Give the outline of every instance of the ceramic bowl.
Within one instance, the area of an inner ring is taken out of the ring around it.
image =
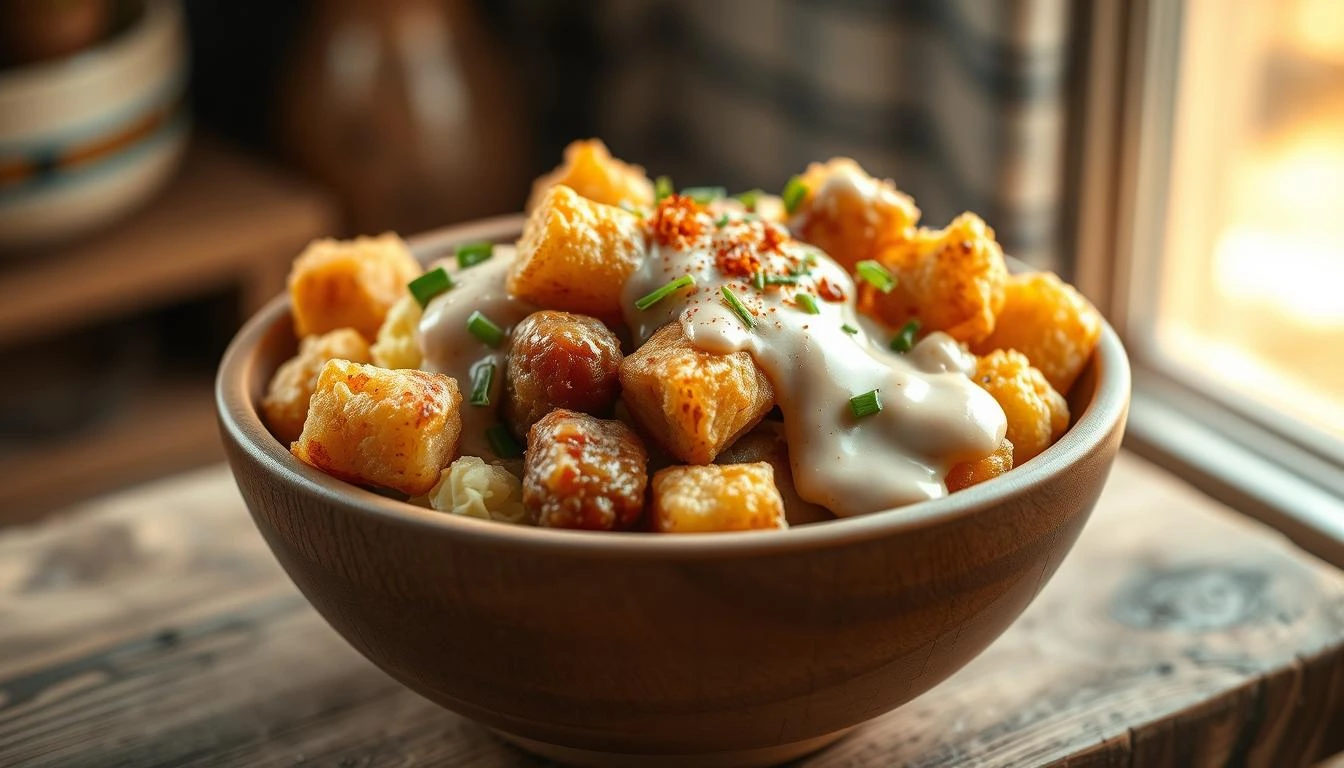
[[[1101,491],[1122,436],[1129,397],[1129,370],[1121,344],[1109,326],[1072,399],[1076,421],[1057,444],[1006,475],[943,499],[867,516],[824,522],[783,531],[674,536],[549,530],[460,518],[416,508],[332,479],[292,458],[263,426],[256,408],[272,371],[296,350],[286,299],[279,297],[245,325],[223,358],[217,382],[219,417],[229,461],[253,518],[275,555],[308,600],[347,641],[388,674],[423,695],[542,755],[577,764],[764,765],[798,757],[919,695],[967,663],[1005,630],[1047,582],[1076,539]],[[480,239],[513,240],[522,220],[512,217],[434,233],[411,242],[423,261],[449,254],[453,244]]]
[[[183,101],[187,70],[185,34],[180,6],[169,0],[149,0],[131,26],[94,47],[70,56],[0,71],[0,250],[19,250],[58,243],[84,235],[123,216],[143,203],[170,178],[185,144],[187,119]]]

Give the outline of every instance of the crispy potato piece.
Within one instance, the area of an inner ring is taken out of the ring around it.
[[[329,239],[315,240],[295,259],[288,277],[288,285],[296,334],[301,337],[346,327],[353,328],[370,341],[374,340],[390,308],[404,294],[407,283],[420,274],[422,269],[402,240],[394,234],[387,233],[377,237],[360,237],[347,241]]]
[[[696,348],[686,337],[680,323],[673,322],[660,329],[641,347],[621,362],[620,377],[624,400],[632,415],[674,455],[688,464],[709,464],[720,451],[757,424],[774,405],[774,391],[769,381],[746,350],[723,356]]]
[[[515,297],[539,306],[607,318],[620,317],[621,295],[624,283],[637,267],[644,251],[644,237],[640,218],[632,213],[585,199],[566,186],[558,184],[549,188],[529,217],[517,245],[517,255],[508,275],[507,288]]]
[[[864,281],[858,281],[860,310],[894,328],[899,328],[912,319],[919,320],[922,332],[941,330],[960,341],[975,342],[987,337],[995,327],[996,316],[1004,306],[1004,288],[1008,275],[1002,252],[991,229],[974,214],[964,213],[942,230],[919,229],[911,240],[890,245],[882,250],[877,259],[896,276],[896,286],[886,294]]]
[[[422,362],[422,354],[419,339],[419,325],[423,312],[419,303],[409,292],[405,292],[401,298],[392,306],[376,336],[376,341],[371,348],[372,361],[378,366],[393,369],[410,369],[419,368]]]
[[[983,458],[973,462],[966,462],[952,466],[945,479],[948,492],[954,492],[991,479],[1008,471],[1014,466],[1014,447],[1012,442],[1005,438],[994,452]]]
[[[630,427],[619,421],[598,419],[586,414],[559,409],[552,411],[535,423],[529,432],[523,480],[523,501],[540,526],[600,530],[624,530],[636,525],[643,511],[647,479],[647,455],[641,441]]]
[[[718,455],[714,462],[718,464],[749,464],[766,461],[774,471],[774,481],[784,505],[785,515],[790,526],[796,526],[819,521],[833,519],[834,515],[825,507],[802,499],[794,485],[784,428],[781,422],[765,420]]]
[[[370,347],[363,337],[352,328],[334,330],[319,336],[309,336],[301,340],[298,354],[281,365],[274,374],[261,404],[265,421],[277,439],[286,444],[296,440],[302,431],[309,407],[309,400],[316,387],[319,376],[326,362],[332,359],[342,359],[357,363],[370,362]]]
[[[875,258],[880,249],[891,243],[903,241],[911,237],[921,214],[911,198],[898,190],[890,180],[876,180],[850,158],[832,158],[827,163],[811,163],[800,177],[807,190],[796,212],[796,231],[802,239],[819,247],[850,271],[861,260]]]
[[[1067,394],[1090,358],[1099,340],[1102,323],[1100,313],[1079,292],[1052,273],[1045,272],[1010,276],[1005,287],[1005,299],[992,334],[972,347],[979,355],[995,349],[1014,349],[1024,354],[1059,393]]]
[[[440,480],[440,472],[455,456],[461,431],[461,395],[456,381],[452,377],[415,370],[393,370],[332,359],[322,369],[300,437],[291,445],[291,452],[302,461],[340,479],[397,490],[411,496],[427,493]]]
[[[641,166],[628,164],[612,157],[604,143],[597,139],[575,140],[566,147],[562,164],[549,173],[543,175],[535,180],[526,208],[529,212],[539,205],[550,187],[561,184],[571,188],[580,195],[595,202],[613,206],[652,207],[655,195],[654,187]]]
[[[598,415],[608,414],[619,393],[619,367],[623,357],[617,336],[597,319],[587,316],[546,310],[534,313],[516,325],[512,333],[505,380],[504,418],[516,434],[524,435],[537,420],[556,407]]]
[[[519,524],[529,523],[531,518],[522,501],[522,489],[520,480],[503,466],[487,463],[477,456],[462,456],[441,471],[439,482],[430,490],[427,501],[431,508],[453,514]]]
[[[685,533],[788,528],[783,502],[774,482],[772,466],[764,461],[748,464],[678,466],[662,469],[653,476],[651,513],[653,530],[664,533]]]
[[[974,381],[991,394],[1003,409],[1007,420],[1007,438],[1013,445],[1014,459],[1017,465],[1027,461],[1049,446],[1067,429],[1069,422],[1069,408],[1063,396],[1053,389],[1041,372],[1033,367],[1025,356],[1014,350],[996,350],[978,359],[974,376]]]

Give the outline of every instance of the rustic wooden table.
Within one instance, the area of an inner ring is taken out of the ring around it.
[[[526,766],[540,763],[396,684],[351,650],[309,607],[265,550],[224,467],[212,467],[102,500],[37,526],[0,531],[0,765],[57,766],[173,765]],[[1046,764],[1101,766],[1304,765],[1344,749],[1344,574],[1302,553],[1275,534],[1217,506],[1135,457],[1124,455],[1085,534],[1050,584],[1015,626],[967,668],[920,699],[860,729],[828,750],[801,762],[806,766],[1016,766]]]

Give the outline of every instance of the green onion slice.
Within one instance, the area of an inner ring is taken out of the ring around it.
[[[724,187],[713,187],[703,186],[701,187],[688,187],[683,189],[681,194],[694,200],[698,203],[703,205],[713,201],[721,199],[726,196],[726,191]]]
[[[753,276],[752,282],[754,287],[759,291],[764,291],[766,284],[766,276],[764,271],[757,271]]]
[[[467,321],[467,329],[477,339],[491,347],[498,347],[506,336],[505,331],[478,310],[472,312]]]
[[[456,252],[456,257],[460,268],[464,269],[474,266],[491,258],[493,254],[493,244],[488,242],[477,242],[461,245]]]
[[[687,274],[670,281],[657,289],[636,300],[635,305],[638,310],[643,311],[648,309],[676,291],[695,285],[694,275]]]
[[[794,176],[789,180],[784,189],[781,196],[787,213],[791,215],[796,211],[797,207],[801,204],[807,193],[808,189],[806,185],[802,180],[800,176]]]
[[[853,335],[858,334],[860,329],[850,324],[846,323],[841,326],[842,330],[848,334]]]
[[[655,183],[655,203],[660,202],[667,197],[675,194],[675,188],[671,180],[668,176],[663,175],[656,178]]]
[[[749,311],[737,296],[736,296],[727,285],[721,287],[721,292],[725,300],[729,307],[738,317],[748,329],[753,329],[755,323]]]
[[[873,260],[864,260],[857,263],[856,268],[857,275],[883,293],[888,293],[896,286],[896,277],[881,264]]]
[[[765,275],[764,281],[766,285],[794,285],[798,283],[800,276],[795,274],[783,275],[772,275]]]
[[[795,301],[799,306],[802,311],[808,314],[816,315],[820,313],[815,299],[811,294],[800,292],[794,296]]]
[[[715,223],[716,227],[721,229],[728,224],[729,218],[727,214],[723,214],[717,219]]]
[[[921,326],[918,320],[913,319],[904,324],[896,336],[892,338],[889,345],[891,350],[900,353],[904,353],[908,352],[913,348],[916,335]]]
[[[408,284],[408,289],[421,307],[424,308],[435,297],[455,287],[454,281],[442,267],[438,267],[417,277]]]
[[[493,451],[501,458],[509,459],[522,457],[524,453],[523,448],[509,431],[502,424],[496,424],[486,429],[486,437]]]
[[[875,389],[868,392],[852,397],[849,402],[851,411],[856,418],[862,418],[876,414],[882,410],[882,406],[878,396],[878,390]]]
[[[472,373],[473,381],[469,403],[474,406],[488,406],[490,402],[489,394],[496,368],[493,362],[476,365]]]
[[[760,197],[766,193],[760,189],[751,189],[735,196],[735,198],[743,204],[748,211],[754,211],[758,202]]]

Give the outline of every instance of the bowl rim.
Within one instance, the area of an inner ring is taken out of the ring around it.
[[[288,317],[289,299],[283,292],[252,316],[237,333],[221,360],[216,381],[216,400],[221,432],[269,475],[324,504],[389,523],[475,542],[610,558],[685,556],[694,558],[777,554],[789,551],[882,538],[901,532],[957,520],[1029,492],[1032,488],[1063,475],[1098,448],[1123,424],[1128,409],[1131,381],[1128,361],[1119,337],[1104,319],[1093,363],[1096,368],[1094,395],[1068,431],[1044,452],[1003,475],[948,496],[869,514],[814,523],[781,531],[722,532],[700,536],[673,536],[627,532],[564,530],[506,524],[423,509],[335,479],[297,460],[266,428],[247,393],[259,345],[271,330]],[[438,229],[406,240],[422,261],[454,244],[478,240],[508,241],[521,230],[523,215],[514,214]]]

